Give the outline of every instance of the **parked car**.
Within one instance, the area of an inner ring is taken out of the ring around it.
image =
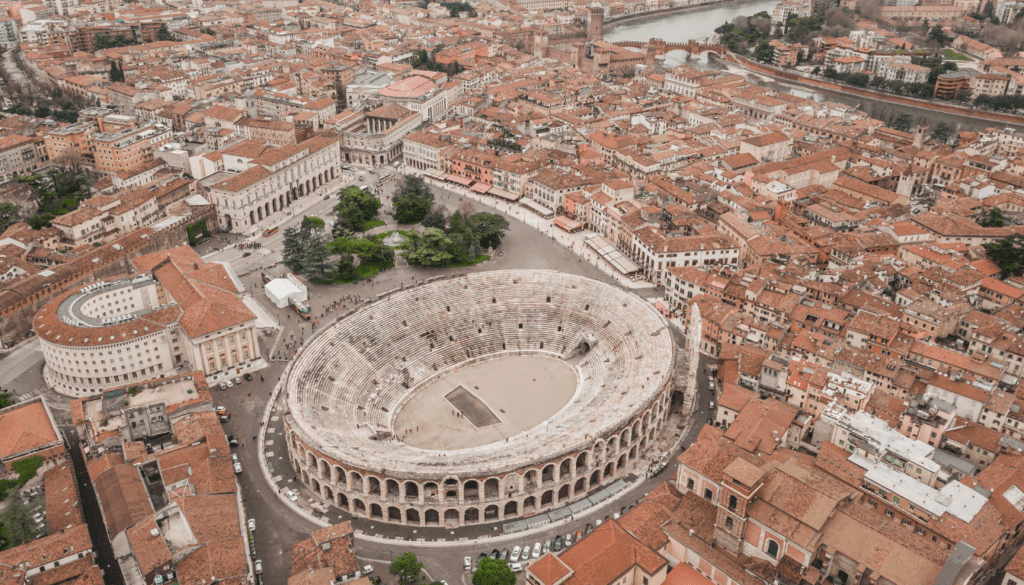
[[[552,549],[554,552],[558,552],[562,550],[562,538],[563,537],[559,536],[555,538],[554,544]]]
[[[510,557],[510,552],[508,548],[502,550],[500,557],[504,561],[508,562]]]
[[[231,456],[232,461],[237,463],[239,461],[237,453],[232,453]]]
[[[247,527],[250,532],[255,532],[256,530],[256,522],[254,518],[249,518],[247,523]]]
[[[573,541],[573,537],[571,533],[567,533],[564,540],[564,545],[567,549],[568,548],[572,545]]]
[[[242,466],[240,462],[235,462],[233,465],[234,473],[237,474],[241,474],[242,472]]]
[[[521,548],[515,545],[508,560],[514,563],[518,561],[520,557],[521,552]]]
[[[593,524],[588,523],[586,526],[585,533],[587,534],[591,534],[589,533],[593,532],[594,528]]]
[[[550,540],[546,540],[544,544],[542,549],[542,553],[545,554],[549,553],[551,550],[552,545],[552,541]]]
[[[297,502],[298,497],[297,496],[293,491],[289,490],[287,490],[285,495],[289,500],[293,502]]]
[[[222,414],[226,414],[226,407],[222,406],[218,406],[214,409],[216,413]]]
[[[225,423],[229,421],[230,420],[229,416],[222,415],[218,417],[221,423]]]
[[[246,257],[250,256],[252,254],[249,252],[244,252],[243,254],[243,258]]]
[[[531,552],[531,549],[529,545],[525,546],[524,545],[521,555],[521,559],[525,562],[529,560]]]
[[[218,388],[223,391],[227,389],[227,385],[223,382],[221,382],[218,384]]]
[[[228,389],[232,388],[234,384],[229,380],[228,380],[224,382]]]
[[[524,566],[520,563],[516,562],[511,564],[510,568],[511,568],[512,572],[517,573],[522,571]]]
[[[497,549],[493,549],[490,555],[490,558],[494,559],[498,559],[500,557],[500,553]]]
[[[230,446],[234,447],[239,445],[239,442],[237,437],[233,435],[229,435],[228,434],[227,439],[229,446]]]
[[[242,381],[240,377],[235,377],[233,381],[235,385],[240,386],[242,383]]]
[[[583,535],[583,532],[579,530],[578,530],[575,535],[575,539],[577,543],[578,542],[582,539]]]
[[[373,565],[368,564],[362,567],[362,573],[364,576],[373,573],[374,569]]]
[[[468,556],[464,558],[464,570],[471,570],[472,566],[472,558]]]
[[[255,572],[258,574],[262,574],[263,570],[262,565],[262,561],[258,559],[257,559],[254,564],[255,568]]]
[[[532,558],[536,559],[540,557],[541,553],[541,545],[538,541],[533,547],[532,552]]]
[[[243,377],[244,377],[244,379],[248,381],[252,381],[253,379],[253,377],[251,373],[245,373]]]

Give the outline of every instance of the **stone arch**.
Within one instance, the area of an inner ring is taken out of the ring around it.
[[[352,513],[355,515],[359,515],[366,516],[366,508],[365,504],[362,500],[358,499],[353,499],[353,506]]]
[[[349,481],[350,491],[361,493],[365,493],[365,489],[363,477],[357,472],[354,471],[350,473]]]
[[[561,486],[558,492],[558,502],[562,502],[569,499],[571,495],[570,488],[570,484],[565,484]]]
[[[542,482],[554,481],[554,476],[555,468],[554,464],[547,464],[543,469],[541,476]]]
[[[633,446],[630,451],[629,456],[630,459],[635,459],[637,454],[637,446]]]
[[[539,480],[538,482],[539,475],[536,469],[531,469],[525,472],[524,477],[525,488],[528,492],[530,489],[530,485],[535,486],[539,485]]]
[[[485,499],[490,499],[500,497],[500,486],[498,478],[488,478],[484,484],[484,495]]]
[[[459,518],[460,516],[458,510],[454,509],[449,509],[445,511],[444,521],[446,526],[459,526]]]
[[[257,213],[258,221],[262,221],[264,216],[263,217],[263,213],[262,206],[258,206],[256,212],[257,210]]]
[[[578,474],[579,470],[586,467],[588,462],[588,453],[584,451],[579,454],[576,459],[576,464],[577,472]]]
[[[554,490],[548,490],[542,493],[540,504],[542,506],[548,506],[553,504],[554,494]]]
[[[533,495],[524,499],[522,508],[523,510],[523,514],[525,515],[532,512],[536,510],[536,499]]]
[[[625,467],[627,460],[627,454],[624,453],[620,456],[617,467],[621,469],[621,468]]]
[[[476,523],[480,521],[479,515],[479,511],[476,507],[466,508],[464,515],[464,522],[467,524],[472,523]]]
[[[278,207],[277,200],[275,197],[271,202],[273,211],[276,212],[278,211]]]
[[[463,491],[465,502],[474,502],[479,501],[480,497],[479,482],[475,480],[469,480],[464,483]]]
[[[517,516],[517,511],[518,505],[516,501],[510,501],[505,504],[504,509],[504,517],[507,518]]]
[[[413,481],[405,481],[405,490],[406,498],[419,498],[419,487],[417,483]]]
[[[321,477],[326,478],[330,476],[330,468],[329,463],[325,460],[320,460],[318,466],[318,471]]]
[[[312,453],[307,451],[305,452],[306,466],[313,467],[318,464],[316,462],[316,457]]]
[[[591,476],[589,484],[591,488],[597,485],[600,485],[601,481],[601,470],[595,470]]]
[[[339,491],[336,494],[336,505],[344,510],[348,511],[349,507],[349,502],[347,496]]]
[[[614,462],[609,462],[606,466],[604,472],[604,476],[609,477],[615,474],[615,470],[616,470]]]
[[[250,210],[249,215],[249,221],[250,225],[254,225],[256,222],[254,211]]]
[[[485,507],[485,513],[484,517],[485,521],[495,520],[499,519],[499,507],[494,504]]]
[[[372,476],[368,476],[368,493],[372,495],[381,496],[381,484],[379,478]]]
[[[309,480],[309,476],[305,469],[301,469],[303,470],[300,470],[301,475],[301,479],[304,484],[308,484]]]
[[[388,520],[391,521],[402,522],[402,514],[400,509],[394,506],[388,507]]]
[[[391,497],[398,498],[400,495],[400,486],[397,480],[391,479],[387,479],[385,484],[386,490],[386,494],[389,498]]]
[[[406,522],[410,524],[420,524],[420,516],[419,511],[413,508],[406,509]]]
[[[371,504],[370,509],[370,517],[374,519],[383,519],[383,510],[379,504]]]
[[[347,477],[346,473],[342,467],[338,466],[333,466],[332,471],[331,478],[332,482],[336,484],[340,482],[344,482],[347,483]]]
[[[439,494],[438,485],[434,482],[426,482],[423,487],[424,497],[429,498],[437,498]]]
[[[265,213],[266,217],[270,217],[271,213],[270,206],[269,202],[265,204]]]
[[[619,436],[613,436],[608,442],[606,446],[605,454],[605,458],[607,458],[608,454],[617,450],[619,446],[620,440]]]
[[[331,487],[326,484],[322,486],[322,495],[323,499],[333,502],[334,500],[334,493]]]
[[[312,491],[318,495],[320,494],[320,485],[319,481],[315,478],[311,478],[310,481],[310,485],[312,489]]]
[[[559,476],[558,476],[560,480],[565,478],[571,476],[572,472],[572,458],[565,458],[561,463],[559,467]]]
[[[579,495],[586,492],[586,478],[579,478],[576,483],[574,489],[574,495]]]
[[[459,490],[459,480],[452,478],[448,478],[444,480],[444,498],[458,498]]]
[[[427,509],[424,514],[425,523],[428,525],[439,525],[439,514],[437,510],[431,509]]]

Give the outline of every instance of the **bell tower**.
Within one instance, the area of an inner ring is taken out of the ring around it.
[[[588,17],[587,28],[587,40],[603,40],[604,9],[600,7],[591,7]]]
[[[749,508],[764,480],[764,473],[758,466],[737,457],[724,471],[715,524],[715,543],[737,556],[742,552],[744,536],[749,515]]]

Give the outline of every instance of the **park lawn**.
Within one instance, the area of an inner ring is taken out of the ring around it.
[[[963,54],[959,53],[954,50],[950,49],[945,49],[943,58],[947,60],[953,60],[970,61],[971,58]]]
[[[362,231],[367,231],[374,228],[385,225],[386,221],[378,219],[368,220],[364,225],[364,230]]]

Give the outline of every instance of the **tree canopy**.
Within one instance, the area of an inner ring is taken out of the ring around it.
[[[408,225],[417,223],[423,220],[430,211],[434,200],[433,192],[423,179],[414,175],[407,175],[398,194],[394,200],[394,217],[398,223]]]
[[[516,576],[513,572],[505,560],[501,559],[481,558],[477,570],[473,573],[472,580],[473,585],[515,585],[516,581]]]
[[[1003,278],[1024,274],[1024,237],[1020,234],[1014,234],[994,242],[983,245],[990,259],[999,266],[1002,271]]]
[[[382,203],[372,194],[364,191],[356,186],[348,186],[339,193],[339,203],[335,205],[334,209],[339,220],[344,220],[350,226],[353,231],[365,231],[367,222],[373,219],[377,215]]]
[[[1006,222],[1001,210],[997,207],[993,207],[989,214],[978,223],[983,227],[996,228],[1005,226]]]
[[[7,202],[0,203],[0,235],[11,225],[21,220],[21,208],[15,204]]]
[[[423,563],[418,561],[416,555],[412,552],[407,552],[394,559],[389,569],[391,575],[399,575],[399,582],[416,582],[422,570]]]

